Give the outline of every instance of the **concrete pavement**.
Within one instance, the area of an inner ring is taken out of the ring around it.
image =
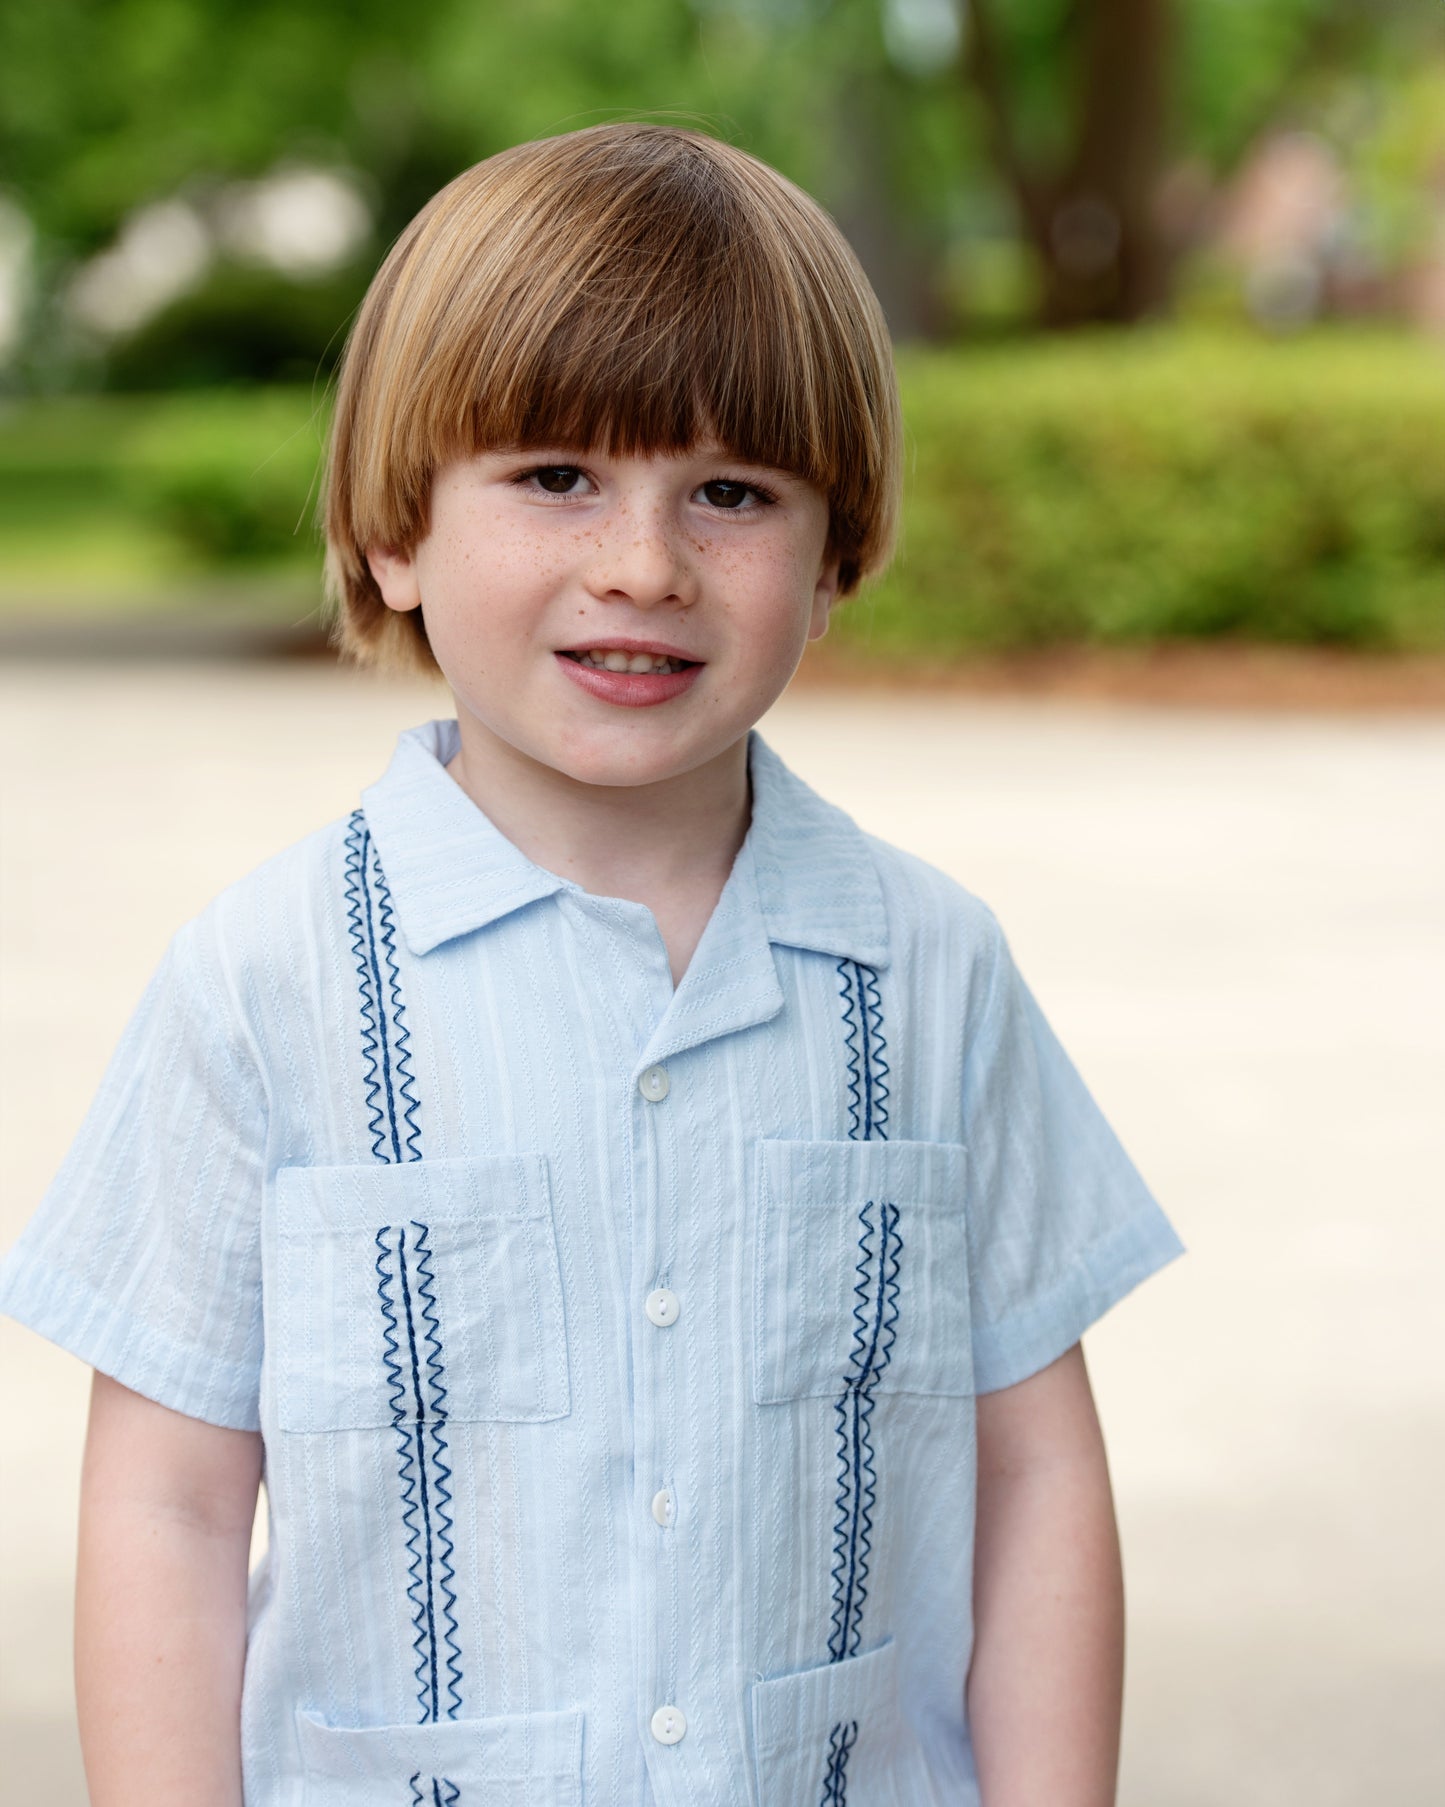
[[[1131,1645],[1122,1807],[1438,1807],[1445,1789],[1445,1345],[1438,1302],[1445,1269],[1445,716],[1286,717],[811,691],[780,704],[764,730],[789,763],[870,827],[944,867],[994,905],[1036,994],[1192,1251],[1093,1330],[1086,1344],[1112,1453],[1129,1580]],[[170,933],[230,878],[353,802],[404,724],[445,710],[444,692],[310,665],[29,665],[0,667],[0,1008],[1,1245],[9,1245],[64,1151],[119,1031]],[[69,1602],[76,1480],[88,1374],[76,1362],[5,1322],[0,1355],[9,1407],[0,1526],[0,1802],[76,1807],[84,1800],[70,1710]]]

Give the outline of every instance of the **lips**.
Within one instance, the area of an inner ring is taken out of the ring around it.
[[[630,645],[615,640],[603,646],[559,651],[553,655],[561,672],[596,700],[627,708],[647,707],[667,702],[689,690],[703,668],[702,662],[674,663],[685,656],[653,645]],[[615,670],[587,659],[587,653],[625,653],[630,660],[667,661],[660,670]]]

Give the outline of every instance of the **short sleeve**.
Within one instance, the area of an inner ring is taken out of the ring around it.
[[[1013,961],[1006,940],[990,916],[993,939],[980,958],[965,1057],[963,1110],[968,1151],[968,1227],[976,1389],[980,1394],[1009,1386],[1036,1372],[1070,1349],[1088,1327],[1138,1283],[1182,1252],[1182,1245],[1057,1039]]]
[[[214,956],[203,953],[197,924],[190,924],[172,943],[127,1027],[82,1126],[54,1182],[0,1270],[0,1309],[135,1391],[187,1415],[232,1428],[257,1429],[261,1350],[260,1219],[265,1160],[266,1110],[263,1090]]]

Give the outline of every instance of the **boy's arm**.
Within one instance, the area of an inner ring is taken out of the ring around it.
[[[246,1587],[249,1544],[260,1477],[262,1444],[259,1434],[220,1428],[155,1404],[97,1371],[94,1377],[82,1480],[76,1611],[76,1688],[81,1738],[92,1807],[241,1807],[240,1698],[246,1634]]]
[[[966,1692],[983,1807],[1114,1807],[1123,1679],[1123,1591],[1119,1546],[1105,1453],[1081,1348],[1077,1346],[1025,1381],[978,1398],[978,1511],[975,1562],[975,1645]]]

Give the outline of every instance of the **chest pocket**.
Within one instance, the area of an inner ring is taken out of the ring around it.
[[[844,1393],[961,1396],[973,1392],[965,1211],[966,1150],[959,1143],[762,1141],[757,1145],[758,1227],[755,1276],[755,1400],[761,1405]]]
[[[276,1268],[268,1302],[267,1344],[282,1431],[323,1432],[441,1421],[545,1421],[566,1415],[570,1401],[566,1337],[547,1165],[539,1153],[479,1159],[283,1169],[276,1176]]]

